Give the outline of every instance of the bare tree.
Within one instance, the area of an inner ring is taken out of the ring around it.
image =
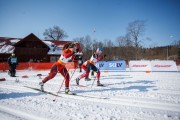
[[[127,37],[125,36],[119,36],[116,40],[117,43],[119,47],[122,47],[127,45]]]
[[[99,42],[94,39],[93,42],[93,47],[94,51],[98,48],[103,48],[104,44],[101,42]]]
[[[139,49],[141,41],[139,38],[141,36],[142,36],[145,31],[145,21],[141,20],[136,20],[130,23],[129,24],[127,28],[127,32],[130,36],[134,43],[135,49],[136,61],[138,59],[139,55]]]
[[[104,42],[104,48],[103,52],[107,54],[106,60],[107,59],[109,60],[112,59],[114,55],[116,52],[117,51],[113,50],[114,45],[112,41],[109,39],[105,39]]]
[[[55,40],[59,40],[64,38],[67,37],[68,37],[66,33],[65,33],[63,29],[62,29],[58,26],[54,26],[53,28],[45,29],[45,32],[43,34],[45,37],[45,39]]]
[[[90,55],[91,57],[92,51],[92,41],[90,36],[88,35],[84,37],[75,38],[74,41],[76,41],[80,43],[83,53],[84,53],[83,56],[84,59],[89,59]]]
[[[116,40],[116,42],[119,48],[118,50],[118,54],[122,56],[119,57],[122,59],[129,60],[132,56],[133,58],[132,47],[133,49],[132,45],[132,41],[130,39],[129,35],[127,34],[124,36],[119,36]]]

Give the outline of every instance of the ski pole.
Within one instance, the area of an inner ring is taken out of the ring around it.
[[[58,95],[58,94],[60,91],[64,82],[66,78],[66,77],[69,73],[70,67],[67,71],[67,72],[64,78],[58,91],[56,95],[54,100],[52,101],[55,101]],[[73,73],[70,78],[71,80],[71,78],[74,73],[76,69],[75,69]],[[75,57],[74,56],[74,58],[75,58]],[[73,60],[74,60],[74,59],[73,58]],[[70,81],[70,80],[69,79],[69,81]]]
[[[75,72],[78,67],[76,67],[71,76],[70,79],[71,80]],[[74,80],[73,79],[73,81],[74,81]]]
[[[58,92],[57,92],[54,100],[52,101],[55,101],[58,95],[58,94],[60,91],[65,80],[68,73],[69,73],[69,69],[68,69],[66,74],[62,82],[60,87],[59,88]]]
[[[76,67],[71,76],[70,79],[70,81],[73,76],[77,68],[78,67]]]
[[[94,84],[96,78],[94,78],[94,80],[91,86],[91,89]]]

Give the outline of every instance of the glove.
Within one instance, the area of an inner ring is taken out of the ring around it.
[[[106,54],[104,54],[104,59],[106,56]]]
[[[75,49],[77,50],[73,51],[74,55],[76,53],[78,53],[79,49]]]
[[[79,51],[79,48],[77,48],[75,52],[76,53],[80,52]]]

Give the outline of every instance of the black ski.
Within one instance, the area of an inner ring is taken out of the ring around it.
[[[93,96],[79,95],[75,93],[71,94],[69,94],[63,93],[62,92],[57,95],[57,94],[50,92],[46,91],[42,91],[41,89],[28,86],[23,86],[37,91],[44,93],[49,94],[54,96],[63,97],[63,96],[64,95],[69,95],[82,97],[89,98],[103,99],[110,99],[106,97],[99,97]],[[61,94],[63,94],[62,96]]]
[[[46,91],[42,91],[41,89],[28,86],[23,86],[37,91],[48,94],[55,96],[58,96],[54,93]]]
[[[82,87],[88,87],[88,85],[84,86],[86,85],[83,85],[71,84],[71,86],[75,86]]]

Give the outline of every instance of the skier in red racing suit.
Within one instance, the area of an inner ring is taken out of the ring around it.
[[[44,84],[48,81],[56,76],[57,72],[62,73],[60,74],[64,77],[65,81],[65,93],[68,94],[70,93],[69,86],[70,77],[68,72],[65,66],[67,64],[65,63],[71,62],[73,61],[75,57],[75,53],[79,51],[80,50],[76,48],[76,44],[70,42],[70,43],[65,44],[62,51],[62,54],[57,62],[54,63],[51,68],[50,71],[49,75],[45,77],[42,81],[42,82],[39,83],[40,86],[41,84],[41,90],[44,91]]]
[[[100,83],[100,73],[99,69],[95,66],[95,63],[101,60],[106,57],[106,55],[100,56],[100,55],[102,52],[102,48],[98,48],[95,53],[94,53],[90,59],[91,60],[87,60],[87,61],[83,63],[82,68],[85,72],[86,73],[84,73],[77,78],[76,79],[76,84],[79,85],[80,78],[81,79],[85,77],[88,78],[90,71],[91,70],[92,70],[97,73],[97,77],[96,75],[97,79],[97,86],[102,86],[104,85]]]

